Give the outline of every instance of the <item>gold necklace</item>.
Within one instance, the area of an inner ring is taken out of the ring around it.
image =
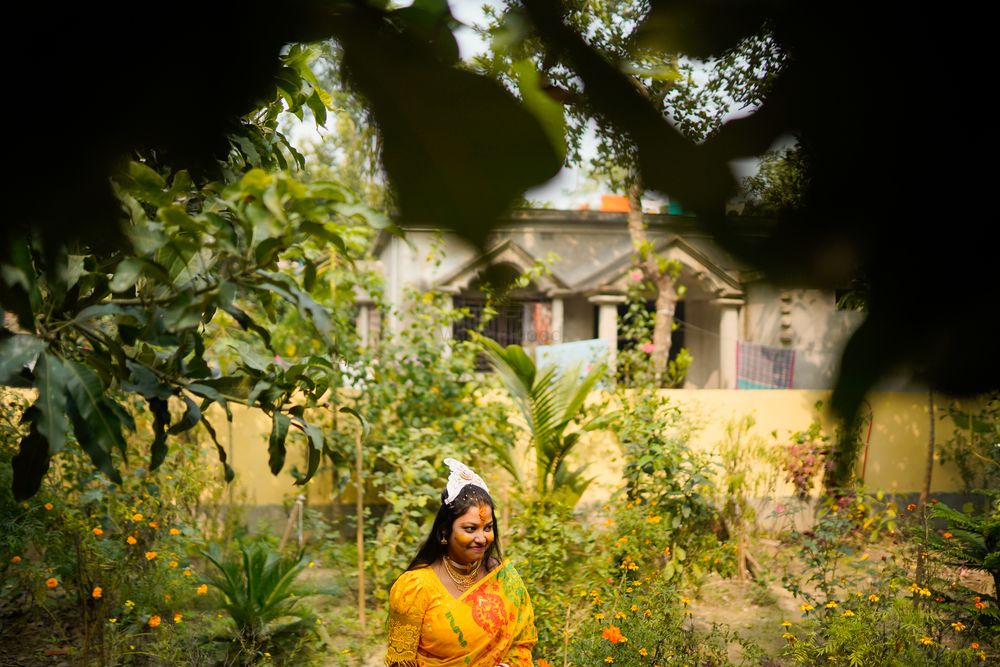
[[[443,560],[446,572],[449,577],[460,591],[464,591],[471,587],[477,580],[476,578],[482,562],[480,559],[468,574],[463,574],[454,570],[448,557],[444,556]]]

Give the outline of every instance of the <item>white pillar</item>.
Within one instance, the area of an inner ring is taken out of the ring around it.
[[[732,299],[720,298],[712,301],[713,305],[718,305],[721,309],[719,331],[720,389],[736,389],[737,367],[737,346],[739,339],[739,311],[744,302],[739,299]]]
[[[563,328],[564,326],[564,304],[562,298],[553,298],[551,302],[551,321],[552,343],[556,344],[564,342]]]
[[[623,295],[598,295],[590,298],[589,301],[599,306],[598,321],[598,338],[607,342],[608,348],[608,367],[614,372],[616,362],[618,330],[617,323],[617,306],[627,300]]]

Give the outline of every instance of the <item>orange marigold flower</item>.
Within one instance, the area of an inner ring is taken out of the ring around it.
[[[96,536],[100,536],[104,534],[104,532],[102,528],[98,526],[93,528],[91,532]]]
[[[134,536],[130,535],[131,536],[128,536],[126,540],[129,545],[134,545],[138,542]]]
[[[639,654],[644,657],[648,655],[648,653],[647,649],[643,647],[638,650]]]
[[[973,642],[970,644],[970,648],[974,650],[976,650],[980,648],[980,644],[977,642]]]
[[[154,615],[149,618],[148,625],[152,628],[157,628],[161,623],[161,617],[158,615]]]
[[[16,555],[12,557],[10,562],[13,564],[17,564],[17,563],[21,562],[22,558],[20,556]]]
[[[55,577],[50,577],[45,581],[47,588],[53,589],[59,586],[59,582]]]
[[[159,526],[158,523],[154,520],[155,521],[151,521],[148,523],[149,527],[156,529],[160,527]]]
[[[552,663],[551,663],[547,660],[543,658],[539,659],[536,663],[536,667],[553,667]]]
[[[908,503],[906,507],[907,510],[913,512],[917,507],[918,506],[914,503]]]
[[[208,585],[203,583],[198,587],[196,591],[198,595],[202,596],[206,595],[208,591]]]
[[[179,567],[178,566],[178,562],[176,561],[171,561],[168,563],[168,567],[173,568]]]
[[[91,595],[93,599],[101,599],[103,594],[103,590],[99,585],[93,588]]]
[[[173,536],[177,536],[181,534],[180,530],[176,528],[170,528],[169,530],[169,534]]]
[[[178,612],[175,612],[172,617],[175,624],[178,624],[182,622],[182,618],[183,618],[182,614]]]
[[[616,644],[627,640],[621,633],[620,630],[617,626],[611,625],[604,629],[601,636],[614,644]]]
[[[980,596],[976,596],[974,600],[975,608],[980,610],[985,608],[986,604],[981,601],[981,597]]]
[[[951,539],[953,536],[954,535],[950,532],[947,531],[943,533],[942,537],[945,539]]]
[[[145,557],[149,562],[157,557],[157,552],[153,551],[147,551],[145,554]]]
[[[132,519],[133,521],[138,522],[143,521],[144,516],[140,513],[137,513],[133,514]]]
[[[192,572],[188,569],[185,569],[183,573],[183,576],[188,577],[192,576]]]
[[[651,610],[652,609],[645,609],[643,613],[645,617],[649,618],[650,617],[654,614],[653,613]]]
[[[51,502],[47,502],[43,506],[45,510],[52,510],[54,506],[53,505]]]
[[[959,620],[950,624],[953,629],[957,632],[962,632],[967,626]]]

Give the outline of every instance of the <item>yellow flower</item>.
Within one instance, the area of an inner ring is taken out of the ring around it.
[[[109,623],[114,624],[116,623],[118,619],[115,617],[111,617],[113,618],[109,618],[108,621]]]
[[[927,588],[921,588],[919,591],[919,595],[925,597],[930,597],[931,593],[929,589]]]
[[[178,562],[176,561],[171,561],[168,563],[168,567],[173,568],[179,567],[178,566]]]
[[[643,647],[638,650],[639,654],[644,657],[648,655],[648,653],[647,649]]]
[[[683,605],[687,605],[691,602],[690,598],[689,598],[685,596],[680,597],[680,601]]]
[[[157,557],[157,552],[153,551],[147,551],[145,554],[145,557],[149,562]]]
[[[54,506],[51,502],[48,502],[43,505],[44,509],[48,511],[52,510]]]
[[[634,604],[630,606],[630,611],[635,612],[636,612],[640,609],[638,609],[638,605]]]
[[[315,562],[313,561],[309,561],[308,566],[310,568],[316,567],[315,566]]]
[[[605,618],[605,614],[601,612],[600,612],[594,615],[595,620],[602,620]]]
[[[182,622],[182,614],[176,611],[173,615],[173,623],[178,624]]]
[[[794,642],[797,638],[791,633],[786,631],[782,634],[782,638],[787,640],[790,643]]]
[[[208,585],[203,583],[198,587],[196,591],[199,596],[203,596],[207,594],[208,590]]]
[[[188,569],[185,569],[183,572],[183,576],[188,577],[192,576],[192,572]]]
[[[158,615],[153,615],[148,619],[148,624],[151,628],[155,628],[159,626],[161,622],[161,617]]]
[[[126,600],[124,604],[126,608],[130,609],[134,607],[135,603],[134,602],[130,600]]]
[[[651,610],[652,609],[645,609],[643,613],[645,617],[649,618],[650,617],[654,614],[653,613]]]
[[[962,632],[967,626],[959,620],[955,622],[951,623],[951,627],[957,632]]]
[[[93,599],[100,599],[103,594],[103,589],[99,586],[93,587],[92,594],[91,594]]]
[[[604,660],[605,663],[614,663],[614,658],[611,656],[607,656]]]
[[[838,604],[836,601],[829,601],[825,606],[825,608],[829,609],[833,609],[837,608]]]
[[[782,626],[786,628],[791,626],[793,624],[792,623],[786,620],[783,620],[781,624]]]
[[[843,612],[842,616],[845,617],[852,617],[855,615],[854,612],[849,609]]]
[[[878,602],[880,600],[879,596],[875,594],[872,594],[868,596],[868,601],[874,603]]]
[[[621,619],[626,618],[627,615],[623,612],[622,611],[618,611],[615,615],[615,619]]]
[[[137,542],[136,538],[133,536],[129,535],[126,540],[129,545],[135,545]]]
[[[17,564],[17,563],[21,562],[22,558],[20,556],[16,555],[12,557],[10,562],[13,564]]]
[[[140,513],[136,513],[132,515],[132,520],[136,522],[140,522],[143,521],[144,516]]]
[[[154,520],[155,521],[150,521],[148,524],[150,528],[158,529],[159,527],[158,523]]]
[[[102,528],[98,526],[99,527],[94,527],[91,532],[96,536],[102,536],[104,532]]]
[[[811,604],[807,603],[801,603],[800,608],[804,613],[808,613],[810,611],[814,609],[814,608]]]
[[[169,534],[173,536],[177,536],[181,534],[180,530],[176,528],[170,528],[169,530]]]
[[[910,592],[917,593],[921,590],[921,588],[916,582],[912,582],[909,588]]]
[[[48,578],[45,583],[48,588],[53,589],[59,586],[59,581],[55,578]]]
[[[857,559],[861,561],[865,561],[870,558],[870,554],[866,552],[865,552]]]
[[[930,637],[925,635],[920,638],[919,641],[920,644],[928,646],[933,645],[933,639]]]

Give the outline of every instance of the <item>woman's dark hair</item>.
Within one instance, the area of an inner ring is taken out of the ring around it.
[[[488,492],[473,484],[468,484],[461,489],[453,502],[445,504],[444,500],[447,490],[442,493],[442,504],[436,516],[429,535],[406,571],[428,566],[448,552],[448,544],[442,544],[440,540],[450,538],[452,527],[456,519],[465,514],[470,508],[485,505],[489,506],[493,514],[493,531],[494,539],[483,555],[484,564],[498,563],[502,560],[497,520],[494,502]]]

